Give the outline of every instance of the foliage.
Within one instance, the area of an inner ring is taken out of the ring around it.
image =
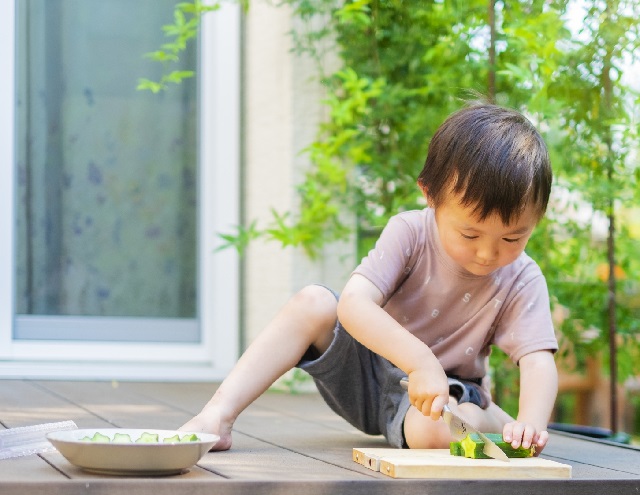
[[[167,69],[158,82],[145,78],[141,78],[138,83],[137,90],[148,90],[155,93],[165,90],[171,84],[179,84],[184,80],[194,76],[194,71],[174,70],[169,70],[171,64],[178,62],[180,54],[185,50],[188,42],[197,36],[202,14],[219,9],[219,2],[211,5],[204,4],[202,0],[195,0],[191,2],[181,2],[176,5],[174,11],[174,22],[162,27],[166,37],[172,38],[172,41],[165,43],[156,51],[145,54],[146,58],[162,63]]]
[[[414,184],[428,145],[427,138],[447,114],[454,110],[458,104],[450,88],[471,88],[487,69],[481,61],[482,46],[473,47],[470,42],[482,18],[485,3],[480,1],[441,4],[430,2],[377,2],[364,0],[344,3],[320,2],[322,9],[314,10],[310,1],[288,1],[296,14],[313,26],[313,16],[323,15],[327,20],[318,31],[307,31],[296,36],[298,51],[314,54],[319,39],[331,32],[345,67],[324,78],[330,118],[321,126],[319,137],[308,149],[313,165],[300,187],[302,200],[301,217],[290,218],[289,229],[311,234],[302,245],[312,256],[320,246],[318,238],[328,241],[345,237],[351,229],[343,221],[344,210],[355,212],[360,230],[380,229],[390,216],[399,211],[423,206],[421,194]],[[312,231],[323,231],[321,238],[314,235]],[[313,204],[323,207],[314,211]],[[323,187],[328,194],[321,196]]]
[[[602,352],[609,346],[608,327],[616,331],[619,351],[619,373],[621,381],[638,372],[638,309],[630,306],[624,297],[616,297],[616,321],[608,319],[609,299],[619,293],[637,292],[640,269],[636,255],[640,242],[629,237],[628,224],[622,223],[621,208],[638,199],[638,162],[630,158],[638,149],[638,95],[626,85],[622,77],[638,47],[638,17],[640,6],[637,1],[593,2],[587,3],[585,23],[579,38],[572,40],[556,75],[549,83],[549,97],[566,103],[559,114],[561,118],[557,145],[563,152],[556,164],[557,181],[576,193],[579,200],[590,207],[596,219],[598,214],[609,225],[608,239],[593,240],[592,222],[563,222],[559,216],[550,227],[556,231],[550,234],[556,243],[555,249],[547,250],[546,261],[550,269],[572,268],[562,276],[550,277],[550,291],[571,312],[562,325],[563,334],[572,344],[569,348],[583,356],[587,353]],[[622,269],[617,277],[609,277],[609,265]],[[602,267],[606,268],[604,277],[598,272]]]

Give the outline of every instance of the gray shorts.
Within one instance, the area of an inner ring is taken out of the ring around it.
[[[307,353],[296,366],[311,375],[321,395],[330,408],[356,428],[365,433],[373,435],[383,434],[390,445],[397,448],[406,447],[403,430],[405,416],[410,406],[408,396],[401,386],[400,381],[406,374],[384,358],[374,353],[354,339],[342,326],[338,320],[334,332],[334,338],[326,352],[318,357]],[[463,380],[450,379],[450,394],[458,396],[456,392],[461,385],[464,389],[458,402],[473,402],[485,408],[489,405],[476,398],[483,396],[475,390],[474,384]]]

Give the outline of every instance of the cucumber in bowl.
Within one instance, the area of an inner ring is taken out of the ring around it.
[[[139,437],[134,440],[128,433],[115,433],[113,438],[100,432],[96,431],[93,436],[86,436],[80,439],[80,441],[103,443],[175,443],[197,442],[201,440],[196,434],[190,433],[181,436],[178,434],[164,438],[161,442],[158,434],[156,433],[143,432]]]

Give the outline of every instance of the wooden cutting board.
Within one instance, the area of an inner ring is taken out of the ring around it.
[[[471,459],[451,455],[448,449],[411,449],[353,448],[353,460],[372,470],[380,472],[394,478],[437,478],[470,479],[542,479],[571,478],[571,466],[553,461],[536,457],[521,459],[510,459],[509,463],[493,459]]]

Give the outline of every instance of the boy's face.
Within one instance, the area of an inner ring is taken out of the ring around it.
[[[523,251],[539,218],[532,207],[528,207],[517,220],[508,225],[504,224],[498,215],[493,215],[482,221],[478,220],[471,207],[461,206],[458,196],[450,192],[445,201],[435,209],[435,213],[439,236],[445,250],[452,259],[467,271],[475,275],[486,275],[514,261]]]

